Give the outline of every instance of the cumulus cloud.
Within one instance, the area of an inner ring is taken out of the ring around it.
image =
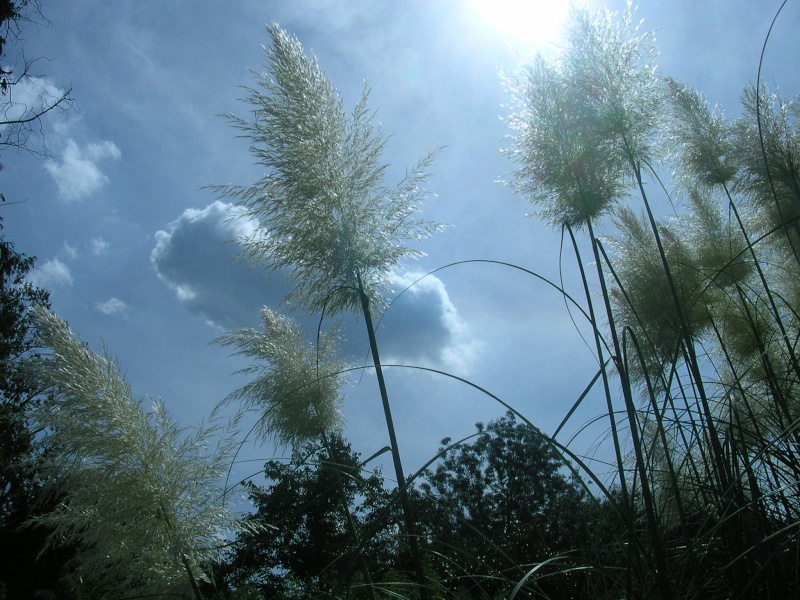
[[[165,229],[155,233],[156,244],[151,253],[151,262],[160,279],[174,291],[178,299],[187,309],[219,327],[226,329],[255,325],[259,322],[259,310],[263,305],[276,306],[287,292],[278,275],[251,268],[235,259],[241,248],[235,241],[253,232],[253,225],[246,220],[234,218],[241,213],[233,204],[217,201],[202,209],[188,209]]]
[[[380,341],[384,349],[382,354],[389,358],[411,359],[419,364],[439,366],[462,373],[468,372],[477,354],[479,347],[450,298],[445,285],[438,277],[418,272],[392,273],[391,282],[400,292],[381,321]]]
[[[127,304],[123,301],[115,297],[113,297],[108,300],[97,304],[96,307],[101,313],[108,315],[125,315],[128,308]]]
[[[69,201],[79,200],[95,192],[108,182],[108,178],[103,174],[97,164],[100,160],[108,158],[116,159],[120,158],[121,152],[113,142],[105,141],[91,143],[81,147],[72,139],[67,139],[60,161],[47,160],[44,166],[55,182],[61,197]]]
[[[29,276],[30,281],[36,286],[46,289],[51,289],[60,285],[68,285],[72,284],[73,280],[69,267],[56,258],[53,258],[35,267]]]
[[[151,253],[151,262],[158,275],[175,293],[178,300],[189,310],[223,330],[259,325],[259,309],[264,305],[277,308],[290,290],[283,274],[250,267],[234,259],[243,250],[236,241],[254,232],[254,223],[237,217],[242,212],[234,205],[217,201],[202,209],[189,209],[167,227],[155,234],[156,244]],[[378,333],[383,358],[457,370],[463,373],[474,358],[476,347],[449,296],[443,282],[434,276],[428,276],[399,297],[381,321]],[[346,318],[341,323],[344,353],[362,359],[368,347],[362,319]],[[393,276],[392,284],[402,290],[421,276],[417,272]],[[311,337],[317,332],[319,316],[302,316],[297,319]]]

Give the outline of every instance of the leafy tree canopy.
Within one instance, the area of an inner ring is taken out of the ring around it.
[[[486,424],[476,423],[477,436],[472,442],[459,445],[447,452],[435,469],[426,472],[421,487],[428,500],[434,500],[436,518],[429,520],[435,550],[448,558],[442,567],[448,579],[460,586],[472,589],[475,597],[493,596],[507,584],[518,581],[521,574],[516,572],[517,567],[542,561],[564,551],[581,546],[586,540],[581,514],[592,506],[583,489],[564,472],[562,459],[539,430],[517,422],[512,412]],[[507,583],[496,577],[498,573],[508,573]],[[451,440],[446,437],[442,442],[445,447]]]
[[[342,437],[331,436],[326,444],[321,441],[310,442],[293,453],[290,462],[271,460],[265,464],[266,487],[249,484],[250,498],[257,510],[246,518],[264,527],[260,532],[241,534],[221,569],[225,581],[234,587],[250,586],[259,589],[269,598],[307,597],[328,593],[349,583],[357,586],[361,574],[357,572],[357,560],[346,522],[349,512],[360,535],[373,532],[373,526],[387,505],[390,495],[385,489],[380,471],[365,472],[359,456]],[[375,582],[397,563],[396,528],[380,523],[372,536],[362,536],[369,541],[362,551]],[[383,523],[395,523],[396,518],[382,519]]]

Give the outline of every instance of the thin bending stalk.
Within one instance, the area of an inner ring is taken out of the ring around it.
[[[628,149],[628,160],[634,174],[637,186],[641,196],[657,247],[671,295],[680,320],[680,332],[683,339],[683,350],[690,374],[702,407],[708,432],[707,438],[711,446],[713,461],[722,494],[722,500],[731,493],[738,497],[740,491],[737,487],[726,458],[705,389],[694,345],[693,334],[682,304],[679,298],[671,269],[669,265],[661,238],[642,180],[641,166],[633,157],[632,152]],[[735,522],[729,522],[725,528],[730,546],[737,555],[741,554],[741,544]],[[734,577],[738,578],[739,574],[734,572]]]
[[[181,563],[186,572],[188,580],[196,600],[204,600],[202,593],[192,568],[185,554],[181,554]],[[159,511],[162,517],[167,530],[171,532],[175,529],[173,522],[163,504],[163,501],[159,501]]]
[[[203,596],[200,590],[199,585],[196,579],[189,563],[186,557],[182,555],[181,559],[182,563],[185,569],[191,586],[194,594],[197,600],[203,600]]]
[[[709,439],[720,489],[728,493],[732,484],[728,466],[725,462],[725,456],[705,389],[694,345],[693,334],[678,294],[676,286],[656,222],[643,183],[641,166],[633,157],[632,151],[627,149],[628,161],[634,175],[639,192],[643,201],[646,213],[654,238],[673,302],[680,320],[680,336],[683,340],[683,353],[704,414]]]
[[[629,495],[626,477],[623,469],[622,445],[619,437],[606,366],[608,362],[604,360],[603,347],[598,324],[594,309],[594,305],[575,236],[571,226],[565,224],[573,246],[586,297],[589,316],[595,342],[597,355],[601,370],[603,386],[609,414],[611,431],[617,463],[620,467],[620,489],[625,507],[629,507]]]
[[[656,574],[658,579],[661,596],[666,599],[670,596],[669,583],[666,577],[667,569],[666,553],[659,533],[654,504],[639,433],[639,428],[629,375],[625,361],[625,356],[617,334],[615,322],[598,246],[600,241],[596,239],[590,219],[587,226],[596,266],[614,351],[613,359],[617,367],[627,414],[636,461],[636,465],[641,482],[641,490],[648,526],[651,531],[656,563]]]
[[[787,349],[795,373],[800,379],[800,364],[796,355],[793,345],[785,328],[778,309],[771,289],[767,281],[760,262],[757,257],[752,243],[727,185],[723,183],[722,186],[729,202],[729,205],[735,217],[740,230],[744,238],[755,268],[768,299],[777,326],[781,333]]]
[[[607,362],[603,357],[603,344],[586,275],[574,233],[570,225],[566,224],[577,260],[587,302],[593,334],[595,341],[600,367],[610,423],[616,460],[618,465],[623,508],[623,515],[628,536],[627,550],[629,557],[635,545],[633,539],[635,535],[633,523],[633,515],[634,507],[629,494],[618,430],[606,366]],[[627,562],[626,575],[626,598],[630,599],[632,595],[632,575],[631,568],[632,564],[629,558]],[[594,238],[591,232],[591,225],[589,222],[590,238]],[[632,429],[636,424],[631,424]]]
[[[360,274],[356,272],[359,293],[370,345],[371,352],[378,382],[389,436],[392,456],[401,504],[404,515],[406,533],[409,540],[421,600],[429,600],[428,590],[422,562],[413,514],[405,487],[405,477],[402,464],[382,368],[369,304],[369,299],[364,290]]]
[[[374,594],[372,586],[372,582],[367,563],[361,548],[360,538],[357,531],[353,517],[350,511],[345,489],[339,470],[335,468],[336,483],[344,515],[345,515],[348,532],[352,539],[354,551],[358,553],[358,560],[367,588],[367,593],[370,599],[374,600]],[[321,435],[322,440],[330,459],[334,465],[344,464],[327,435],[323,432]]]

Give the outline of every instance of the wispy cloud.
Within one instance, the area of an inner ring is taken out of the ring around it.
[[[49,160],[45,162],[44,167],[56,183],[60,196],[67,201],[73,201],[81,199],[95,192],[108,182],[108,178],[100,169],[97,164],[100,160],[109,158],[116,159],[120,158],[121,153],[117,146],[111,141],[94,142],[81,147],[72,139],[67,139],[60,161]]]
[[[90,245],[91,250],[92,254],[98,256],[103,254],[109,249],[109,244],[101,237],[96,237],[91,240]]]
[[[49,107],[55,104],[65,93],[65,89],[58,86],[47,77],[24,77],[12,86],[8,98],[4,103],[2,121],[9,123],[14,121],[28,119],[45,111]],[[1,125],[0,131],[4,132],[9,129],[9,125]]]
[[[72,284],[73,280],[69,267],[56,258],[54,258],[36,266],[29,276],[30,281],[36,286],[47,289],[51,289],[57,286]]]
[[[79,255],[77,249],[66,242],[64,242],[64,250],[68,258],[72,260],[76,260]]]
[[[127,313],[128,307],[125,302],[115,297],[113,297],[108,300],[97,304],[96,307],[101,313],[108,315],[124,315]]]

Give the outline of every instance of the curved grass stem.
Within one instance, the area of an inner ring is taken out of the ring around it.
[[[371,352],[378,382],[390,443],[393,464],[398,486],[402,486],[398,491],[404,516],[405,525],[404,529],[409,543],[421,600],[426,600],[430,598],[422,561],[413,512],[404,485],[406,481],[404,473],[391,410],[376,339],[368,297],[363,286],[360,273],[356,271],[358,289],[369,340]]]

